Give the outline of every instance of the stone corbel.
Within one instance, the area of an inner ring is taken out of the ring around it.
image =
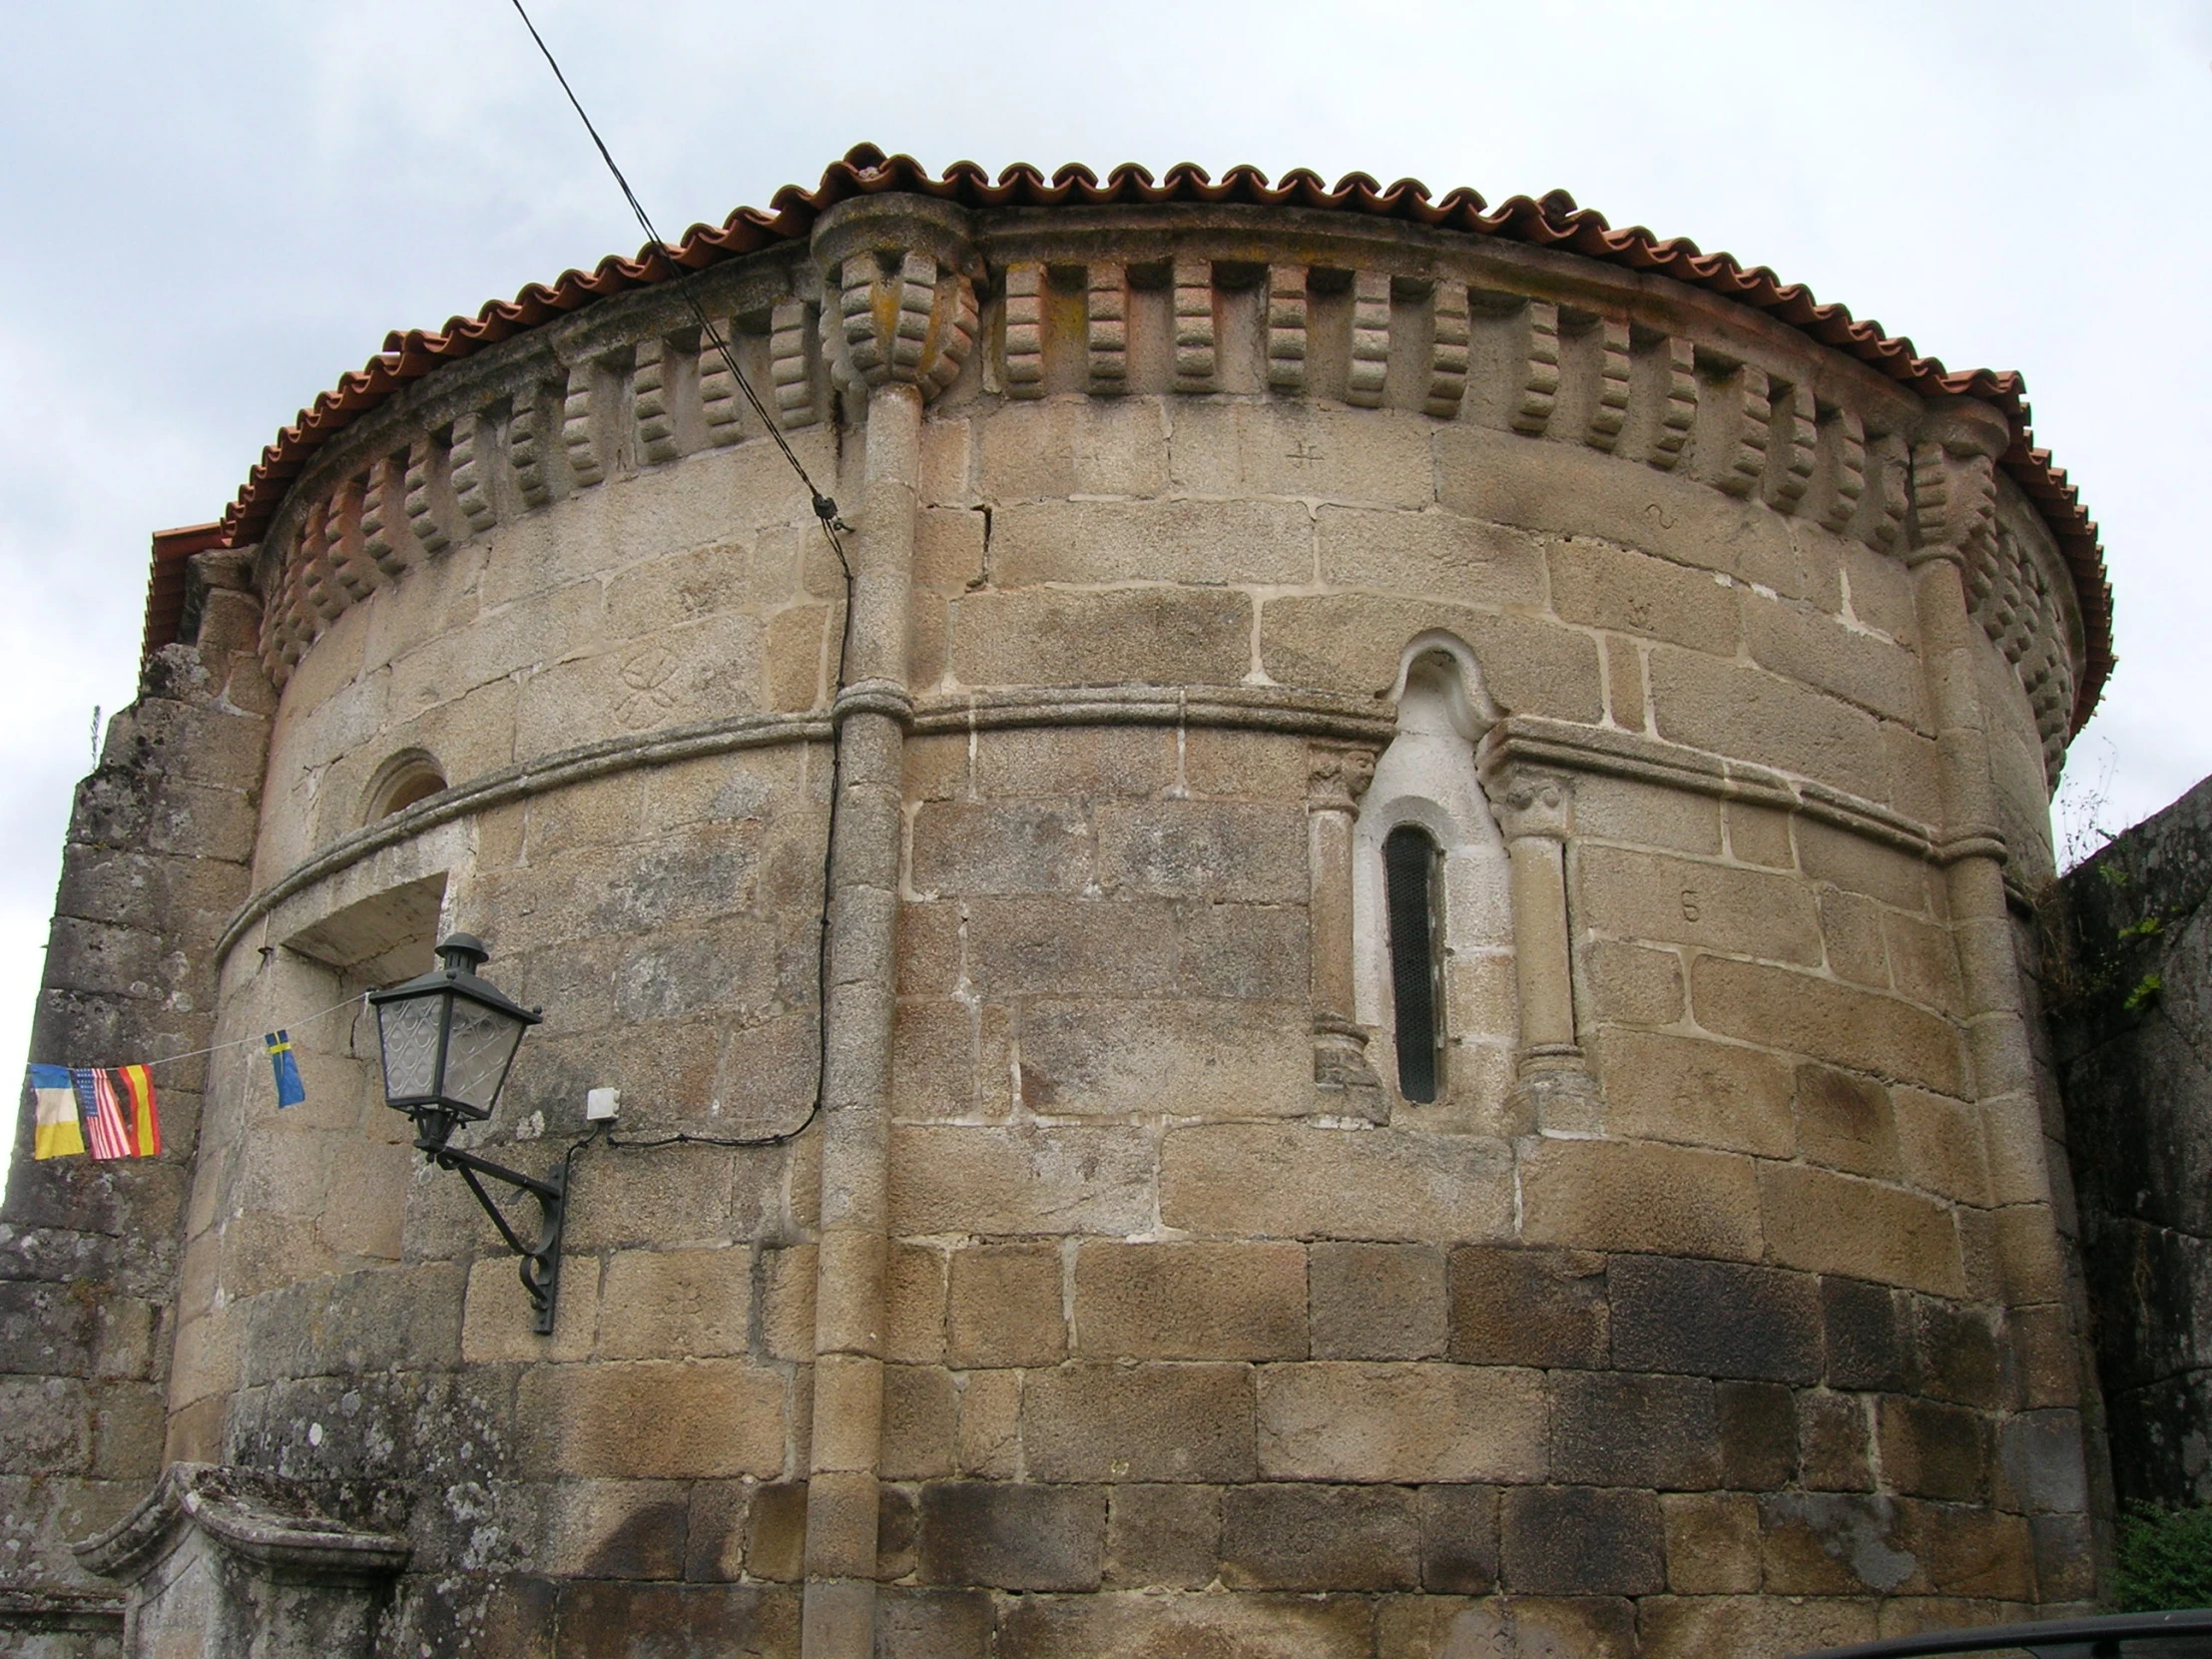
[[[1316,744],[1310,748],[1307,803],[1309,833],[1311,972],[1314,1042],[1314,1077],[1325,1114],[1386,1120],[1387,1097],[1366,1053],[1371,1032],[1357,1021],[1354,926],[1355,827],[1360,801],[1374,778],[1377,755],[1367,747]]]
[[[858,197],[833,208],[817,222],[812,241],[814,256],[823,273],[826,293],[824,334],[837,381],[870,396],[889,385],[913,386],[925,404],[953,382],[965,361],[978,329],[975,278],[982,274],[964,211],[926,197]]]
[[[1539,768],[1511,755],[1495,728],[1477,753],[1484,787],[1505,839],[1508,857],[1520,1030],[1516,1055],[1515,1115],[1539,1129],[1578,1135],[1596,1133],[1602,1126],[1602,1101],[1578,1034],[1565,871],[1565,845],[1572,830],[1573,775]]]
[[[129,1588],[125,1659],[148,1659],[173,1653],[252,1654],[272,1659],[366,1659],[389,1582],[406,1564],[412,1546],[402,1537],[356,1529],[323,1513],[291,1481],[246,1469],[180,1462],[170,1467],[150,1495],[123,1520],[72,1548],[82,1566]]]

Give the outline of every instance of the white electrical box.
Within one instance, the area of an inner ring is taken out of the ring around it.
[[[592,1088],[587,1091],[586,1112],[587,1120],[595,1122],[616,1120],[619,1112],[620,1090],[615,1088]]]

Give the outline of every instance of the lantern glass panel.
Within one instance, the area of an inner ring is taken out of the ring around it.
[[[442,1095],[446,1100],[480,1116],[488,1116],[527,1022],[513,1014],[474,1002],[465,997],[454,998]]]
[[[451,993],[435,993],[385,1002],[377,1006],[386,1098],[392,1102],[432,1099],[437,1093],[440,1019]]]

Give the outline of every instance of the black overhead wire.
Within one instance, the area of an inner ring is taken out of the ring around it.
[[[828,1002],[830,936],[830,861],[833,854],[841,765],[841,736],[833,726],[830,737],[830,786],[825,836],[817,985],[818,1067],[814,1096],[805,1118],[794,1129],[765,1135],[720,1137],[680,1131],[622,1141],[603,1121],[568,1146],[563,1162],[564,1172],[572,1168],[576,1152],[597,1141],[617,1149],[650,1149],[671,1145],[758,1146],[786,1142],[804,1131],[821,1110],[826,1089],[829,1051]],[[686,283],[674,284],[700,326],[703,344],[717,352],[765,429],[810,494],[812,507],[842,573],[845,599],[831,695],[841,692],[851,625],[854,573],[839,536],[843,526],[835,501],[817,486],[739,364],[726,340]],[[658,248],[673,276],[681,275],[669,245],[663,241],[520,0],[510,0],[599,153],[653,248]]]
[[[692,292],[679,284],[680,292],[701,328],[703,340],[719,354],[748,402],[759,417],[770,436],[810,493],[813,508],[849,581],[850,568],[838,537],[838,512],[836,502],[817,487],[772,414],[743,371],[725,339]],[[520,0],[510,0],[629,205],[650,246],[656,248],[674,275],[678,271],[672,249],[655,229],[648,214],[613,157]]]

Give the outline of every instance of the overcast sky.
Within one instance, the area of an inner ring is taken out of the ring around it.
[[[536,0],[534,15],[664,233],[767,199],[865,139],[928,164],[1238,164],[1472,186],[1492,201],[1561,186],[1610,217],[1766,264],[1946,361],[2025,371],[2039,437],[2071,471],[2102,528],[2116,594],[2119,669],[2070,763],[2068,790],[2101,785],[2106,829],[2145,817],[2209,772],[2204,396],[2212,381],[2206,171],[2212,164],[2212,4],[1866,3],[1225,3],[795,5]],[[204,0],[198,4],[14,5],[0,82],[0,1055],[23,1055],[73,784],[89,767],[91,714],[132,698],[151,530],[217,518],[276,429],[398,326],[428,325],[640,240],[506,0]]]

